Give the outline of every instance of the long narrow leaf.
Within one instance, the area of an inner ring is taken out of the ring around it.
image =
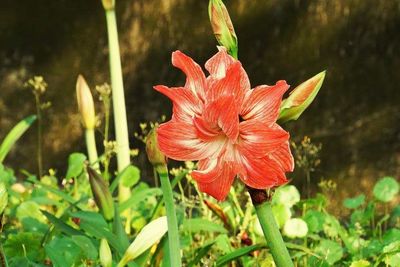
[[[71,236],[76,235],[83,235],[83,233],[81,231],[77,230],[66,223],[52,214],[44,210],[41,210],[41,211],[54,226],[61,231],[66,234]]]
[[[16,126],[13,127],[13,128],[7,135],[0,146],[0,163],[2,163],[12,147],[15,143],[25,132],[33,123],[36,119],[36,115],[32,115],[20,121]]]
[[[265,247],[265,244],[258,244],[250,246],[240,248],[232,252],[221,257],[217,260],[216,265],[218,267],[223,266],[228,263],[245,255],[246,255],[251,252],[262,248]]]

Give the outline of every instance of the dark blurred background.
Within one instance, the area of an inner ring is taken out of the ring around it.
[[[312,180],[331,179],[338,183],[338,191],[341,196],[366,190],[378,178],[385,175],[400,176],[400,2],[391,0],[293,0],[226,0],[239,40],[239,57],[248,73],[253,86],[261,84],[272,84],[282,78],[294,86],[323,70],[327,70],[327,77],[316,100],[297,122],[286,125],[295,141],[301,141],[306,134],[315,143],[322,143],[321,163],[312,176]],[[23,83],[34,75],[43,75],[49,86],[43,100],[52,101],[52,107],[44,114],[44,169],[55,168],[61,176],[65,173],[69,153],[76,151],[86,152],[75,99],[75,82],[78,74],[82,72],[91,87],[109,81],[107,40],[105,18],[100,0],[73,1],[67,0],[1,0],[0,16],[0,140],[21,119],[36,111],[31,92],[23,87]],[[145,170],[142,176],[151,176],[141,142],[133,138],[141,122],[158,120],[165,113],[169,119],[171,109],[169,101],[151,88],[156,84],[176,85],[184,83],[184,76],[170,65],[171,52],[178,49],[188,54],[202,65],[216,50],[216,43],[208,22],[207,0],[117,0],[117,11],[131,143],[131,148],[140,148],[141,154],[133,161]],[[33,126],[12,151],[4,163],[18,170],[25,169],[36,172],[36,132]],[[302,184],[303,176],[297,175],[293,183]],[[96,110],[101,114],[101,103]]]

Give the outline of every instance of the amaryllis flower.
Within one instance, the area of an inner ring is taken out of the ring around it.
[[[169,158],[182,161],[198,161],[198,169],[192,172],[192,176],[197,182],[200,190],[219,200],[224,200],[236,176],[240,178],[247,186],[258,189],[264,189],[274,187],[288,182],[284,173],[293,170],[294,165],[288,142],[289,134],[279,126],[276,122],[283,95],[289,87],[285,81],[279,81],[273,86],[261,85],[251,89],[248,77],[240,62],[227,54],[225,48],[219,48],[219,52],[206,62],[205,67],[210,74],[206,77],[201,67],[190,58],[178,50],[172,54],[172,64],[183,71],[187,77],[185,87],[168,87],[161,85],[153,87],[158,91],[170,98],[173,103],[173,114],[171,120],[160,125],[158,132],[158,141],[160,150]]]

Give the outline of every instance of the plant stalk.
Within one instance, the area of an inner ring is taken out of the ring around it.
[[[89,160],[90,165],[96,170],[99,170],[98,156],[97,151],[95,137],[95,133],[94,129],[85,129],[85,136],[87,149]]]
[[[125,102],[122,71],[119,46],[117,26],[116,17],[114,8],[105,10],[106,16],[109,47],[109,57],[111,78],[114,119],[117,148],[117,155],[118,171],[120,172],[126,168],[130,163],[130,155],[128,131]],[[129,187],[125,187],[121,182],[118,188],[119,193],[118,194],[119,202],[122,203],[130,198],[131,192]],[[123,213],[127,220],[125,232],[130,232],[130,209]]]
[[[168,225],[168,231],[169,251],[171,263],[171,266],[178,267],[182,267],[181,260],[180,245],[178,227],[174,201],[173,198],[173,193],[170,182],[168,173],[168,169],[166,165],[161,165],[156,167],[158,173],[160,177],[161,186],[165,203],[166,212]]]
[[[41,179],[42,175],[43,168],[42,153],[42,123],[41,108],[40,97],[38,93],[35,93],[35,97],[36,109],[38,126],[37,131],[37,155],[38,171],[39,179]]]
[[[294,266],[288,251],[286,247],[281,234],[277,225],[272,211],[270,197],[265,190],[256,189],[248,187],[249,192],[259,220],[261,225],[268,245],[277,267],[292,267]]]

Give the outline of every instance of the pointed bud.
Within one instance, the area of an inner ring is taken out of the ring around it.
[[[115,0],[102,0],[102,3],[105,10],[110,10],[114,9],[115,5]]]
[[[225,47],[230,55],[237,59],[238,45],[237,36],[236,36],[233,25],[228,12],[222,0],[209,0],[209,15],[212,28],[215,36],[219,44]]]
[[[112,254],[108,243],[106,239],[104,238],[102,238],[100,243],[99,254],[100,262],[102,267],[112,267]]]
[[[157,132],[157,126],[155,126],[149,133],[146,138],[146,150],[148,158],[151,164],[155,167],[160,165],[164,165],[168,162],[165,156],[160,150],[158,145]]]
[[[76,89],[78,105],[79,110],[81,115],[82,121],[83,126],[87,129],[94,129],[96,123],[94,105],[93,98],[90,89],[82,75],[79,75],[77,81],[76,85]]]
[[[125,253],[121,260],[116,267],[124,266],[130,261],[135,259],[148,249],[158,242],[168,230],[167,217],[163,216],[154,220],[145,226],[143,228],[139,233],[135,239],[128,248]]]
[[[288,98],[282,101],[280,108],[280,112],[278,120],[278,123],[283,123],[292,120],[297,120],[299,117],[313,101],[322,85],[325,77],[325,70],[296,87],[290,94]]]
[[[112,196],[105,181],[93,168],[87,167],[87,171],[89,176],[89,180],[92,192],[95,202],[103,216],[107,220],[111,220],[114,215],[114,205]]]

